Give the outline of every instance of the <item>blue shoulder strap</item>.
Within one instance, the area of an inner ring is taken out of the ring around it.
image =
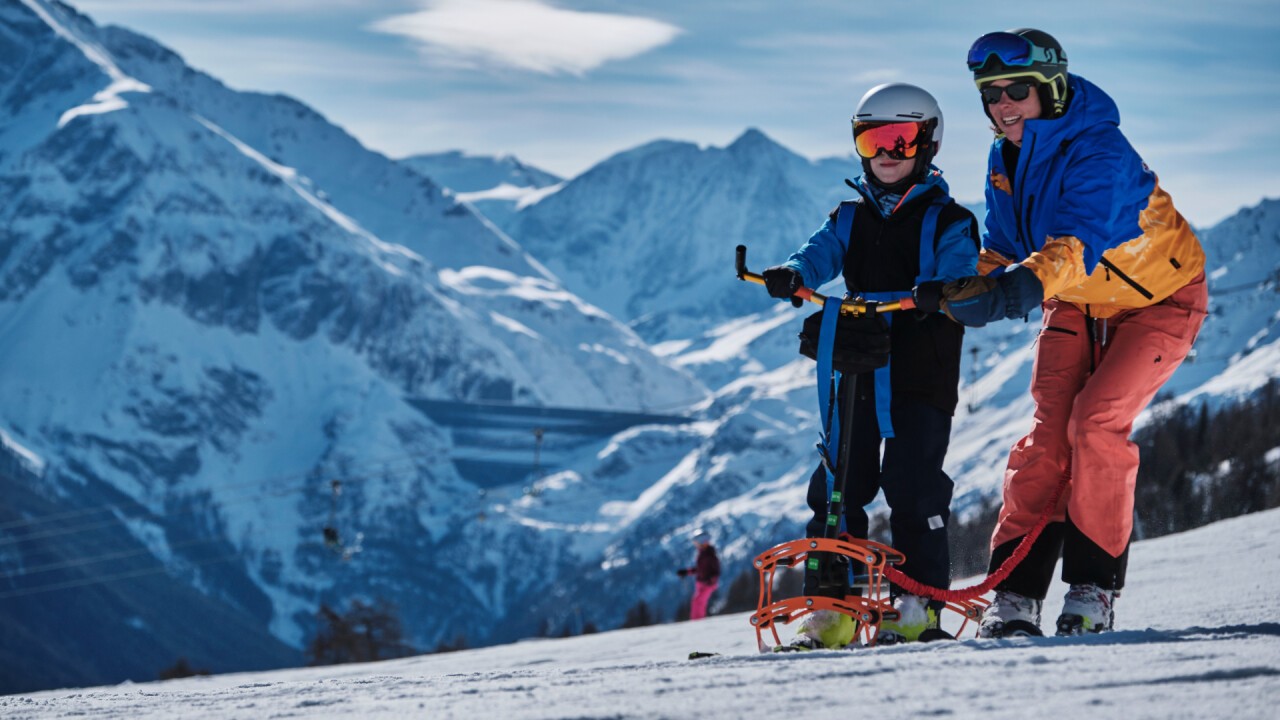
[[[922,224],[919,257],[919,273],[916,278],[917,283],[933,278],[937,275],[936,246],[937,222],[942,209],[949,203],[949,199],[944,196],[932,201],[926,210]]]
[[[839,240],[845,244],[847,253],[851,240],[850,235],[855,214],[858,203],[857,201],[850,200],[848,201],[842,201],[838,207],[837,214],[836,235]]]

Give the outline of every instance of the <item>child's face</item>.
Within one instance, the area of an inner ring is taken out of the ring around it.
[[[891,185],[908,177],[914,169],[917,158],[902,160],[891,158],[882,150],[877,156],[870,160],[871,171],[880,183],[886,185]]]

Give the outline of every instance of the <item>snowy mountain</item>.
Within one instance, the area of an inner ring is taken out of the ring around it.
[[[844,709],[875,717],[948,717],[996,720],[1032,717],[1149,718],[1269,718],[1280,695],[1280,628],[1275,615],[1275,597],[1280,591],[1280,551],[1275,530],[1280,510],[1242,517],[1132,546],[1128,586],[1117,603],[1117,631],[1088,637],[979,640],[966,636],[959,641],[795,654],[758,654],[746,613],[703,620],[372,663],[205,677],[0,698],[0,713],[25,720],[74,716],[223,718],[243,715],[394,718],[406,716],[536,718],[599,717],[636,718],[698,717],[703,718],[788,717],[807,712],[803,708]],[[1054,584],[1044,614],[1055,618],[1064,586]],[[683,659],[692,650],[717,651],[722,656],[693,661]],[[1205,568],[1212,568],[1206,593],[1187,592],[1206,585]]]
[[[500,227],[505,227],[514,213],[557,191],[564,181],[558,176],[524,163],[512,156],[493,157],[467,154],[460,151],[415,155],[401,159],[400,163],[454,192],[457,199],[473,206]]]
[[[638,600],[666,615],[688,595],[671,570],[693,558],[687,534],[698,525],[714,531],[730,579],[764,548],[797,535],[806,517],[803,485],[814,464],[816,401],[810,362],[795,355],[795,333],[804,314],[733,278],[731,247],[746,242],[754,269],[786,258],[848,191],[840,180],[855,171],[850,160],[806,161],[752,129],[723,150],[661,140],[617,155],[512,216],[506,234],[440,182],[374,152],[289,97],[231,91],[153,41],[120,28],[100,28],[68,6],[44,0],[0,0],[0,182],[6,190],[0,248],[0,489],[10,502],[0,507],[0,677],[28,688],[150,678],[181,655],[216,672],[297,663],[321,605],[382,596],[397,603],[411,643],[424,650],[462,635],[470,645],[528,637],[544,627],[616,626]],[[1214,402],[1246,394],[1275,374],[1276,272],[1280,265],[1280,204],[1270,200],[1204,232],[1215,298],[1196,358],[1169,385],[1174,401]],[[951,459],[959,516],[992,501],[1007,450],[1027,424],[1033,318],[970,333]]]
[[[553,174],[522,162],[513,156],[494,157],[468,154],[461,151],[452,151],[441,153],[420,154],[402,158],[399,162],[457,193],[472,193],[493,190],[504,185],[522,189],[539,189],[562,183],[563,179]]]
[[[30,496],[0,518],[0,601],[6,622],[47,628],[46,643],[66,657],[94,657],[98,667],[72,677],[148,676],[162,653],[189,653],[221,669],[294,662],[321,601],[340,602],[354,594],[387,597],[406,609],[404,622],[419,645],[494,611],[487,595],[556,578],[504,579],[493,558],[460,550],[455,537],[472,519],[478,490],[449,463],[454,440],[409,401],[418,399],[618,410],[688,405],[706,394],[699,382],[657,359],[633,331],[558,285],[521,248],[434,183],[363,146],[291,98],[231,91],[151,40],[118,28],[99,28],[67,5],[43,0],[0,3],[0,181],[6,189],[0,255],[0,429],[43,468],[5,476]],[[41,614],[50,598],[91,616],[82,623],[60,625]],[[95,611],[69,591],[97,580],[113,604]],[[361,542],[360,562],[347,562],[320,542],[326,525],[338,530],[349,556]],[[182,632],[156,625],[176,597],[187,611]],[[141,601],[131,578],[144,575],[164,587]],[[120,625],[127,640],[84,631],[90,622]],[[109,663],[111,646],[144,645],[147,650]],[[529,529],[511,532],[511,542],[532,545]],[[51,533],[56,517],[77,518]],[[236,626],[215,620],[235,614]]]
[[[749,129],[726,148],[701,148],[689,142],[656,141],[613,156],[565,184],[558,192],[519,212],[507,227],[510,234],[578,294],[630,324],[650,342],[687,337],[725,320],[768,307],[767,298],[739,292],[733,270],[733,250],[738,243],[750,246],[749,261],[761,266],[781,262],[818,228],[838,202],[852,192],[842,180],[859,172],[852,159],[808,160],[782,147],[757,129]]]

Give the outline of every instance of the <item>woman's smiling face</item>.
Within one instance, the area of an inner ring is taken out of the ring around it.
[[[998,101],[987,106],[989,113],[997,128],[1014,145],[1021,146],[1026,120],[1041,118],[1042,109],[1039,94],[1034,86],[1023,100],[1015,100],[1006,92],[1002,92]],[[1022,82],[1015,79],[1000,79],[992,82],[986,87],[1005,88]]]

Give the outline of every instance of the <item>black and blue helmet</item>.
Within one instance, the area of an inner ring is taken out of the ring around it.
[[[985,34],[973,43],[968,54],[968,66],[979,89],[991,82],[1002,79],[1027,78],[1037,81],[1042,107],[1051,111],[1050,117],[1060,116],[1066,107],[1068,96],[1067,57],[1059,42],[1046,32],[1029,28],[1018,28],[1010,30]]]

